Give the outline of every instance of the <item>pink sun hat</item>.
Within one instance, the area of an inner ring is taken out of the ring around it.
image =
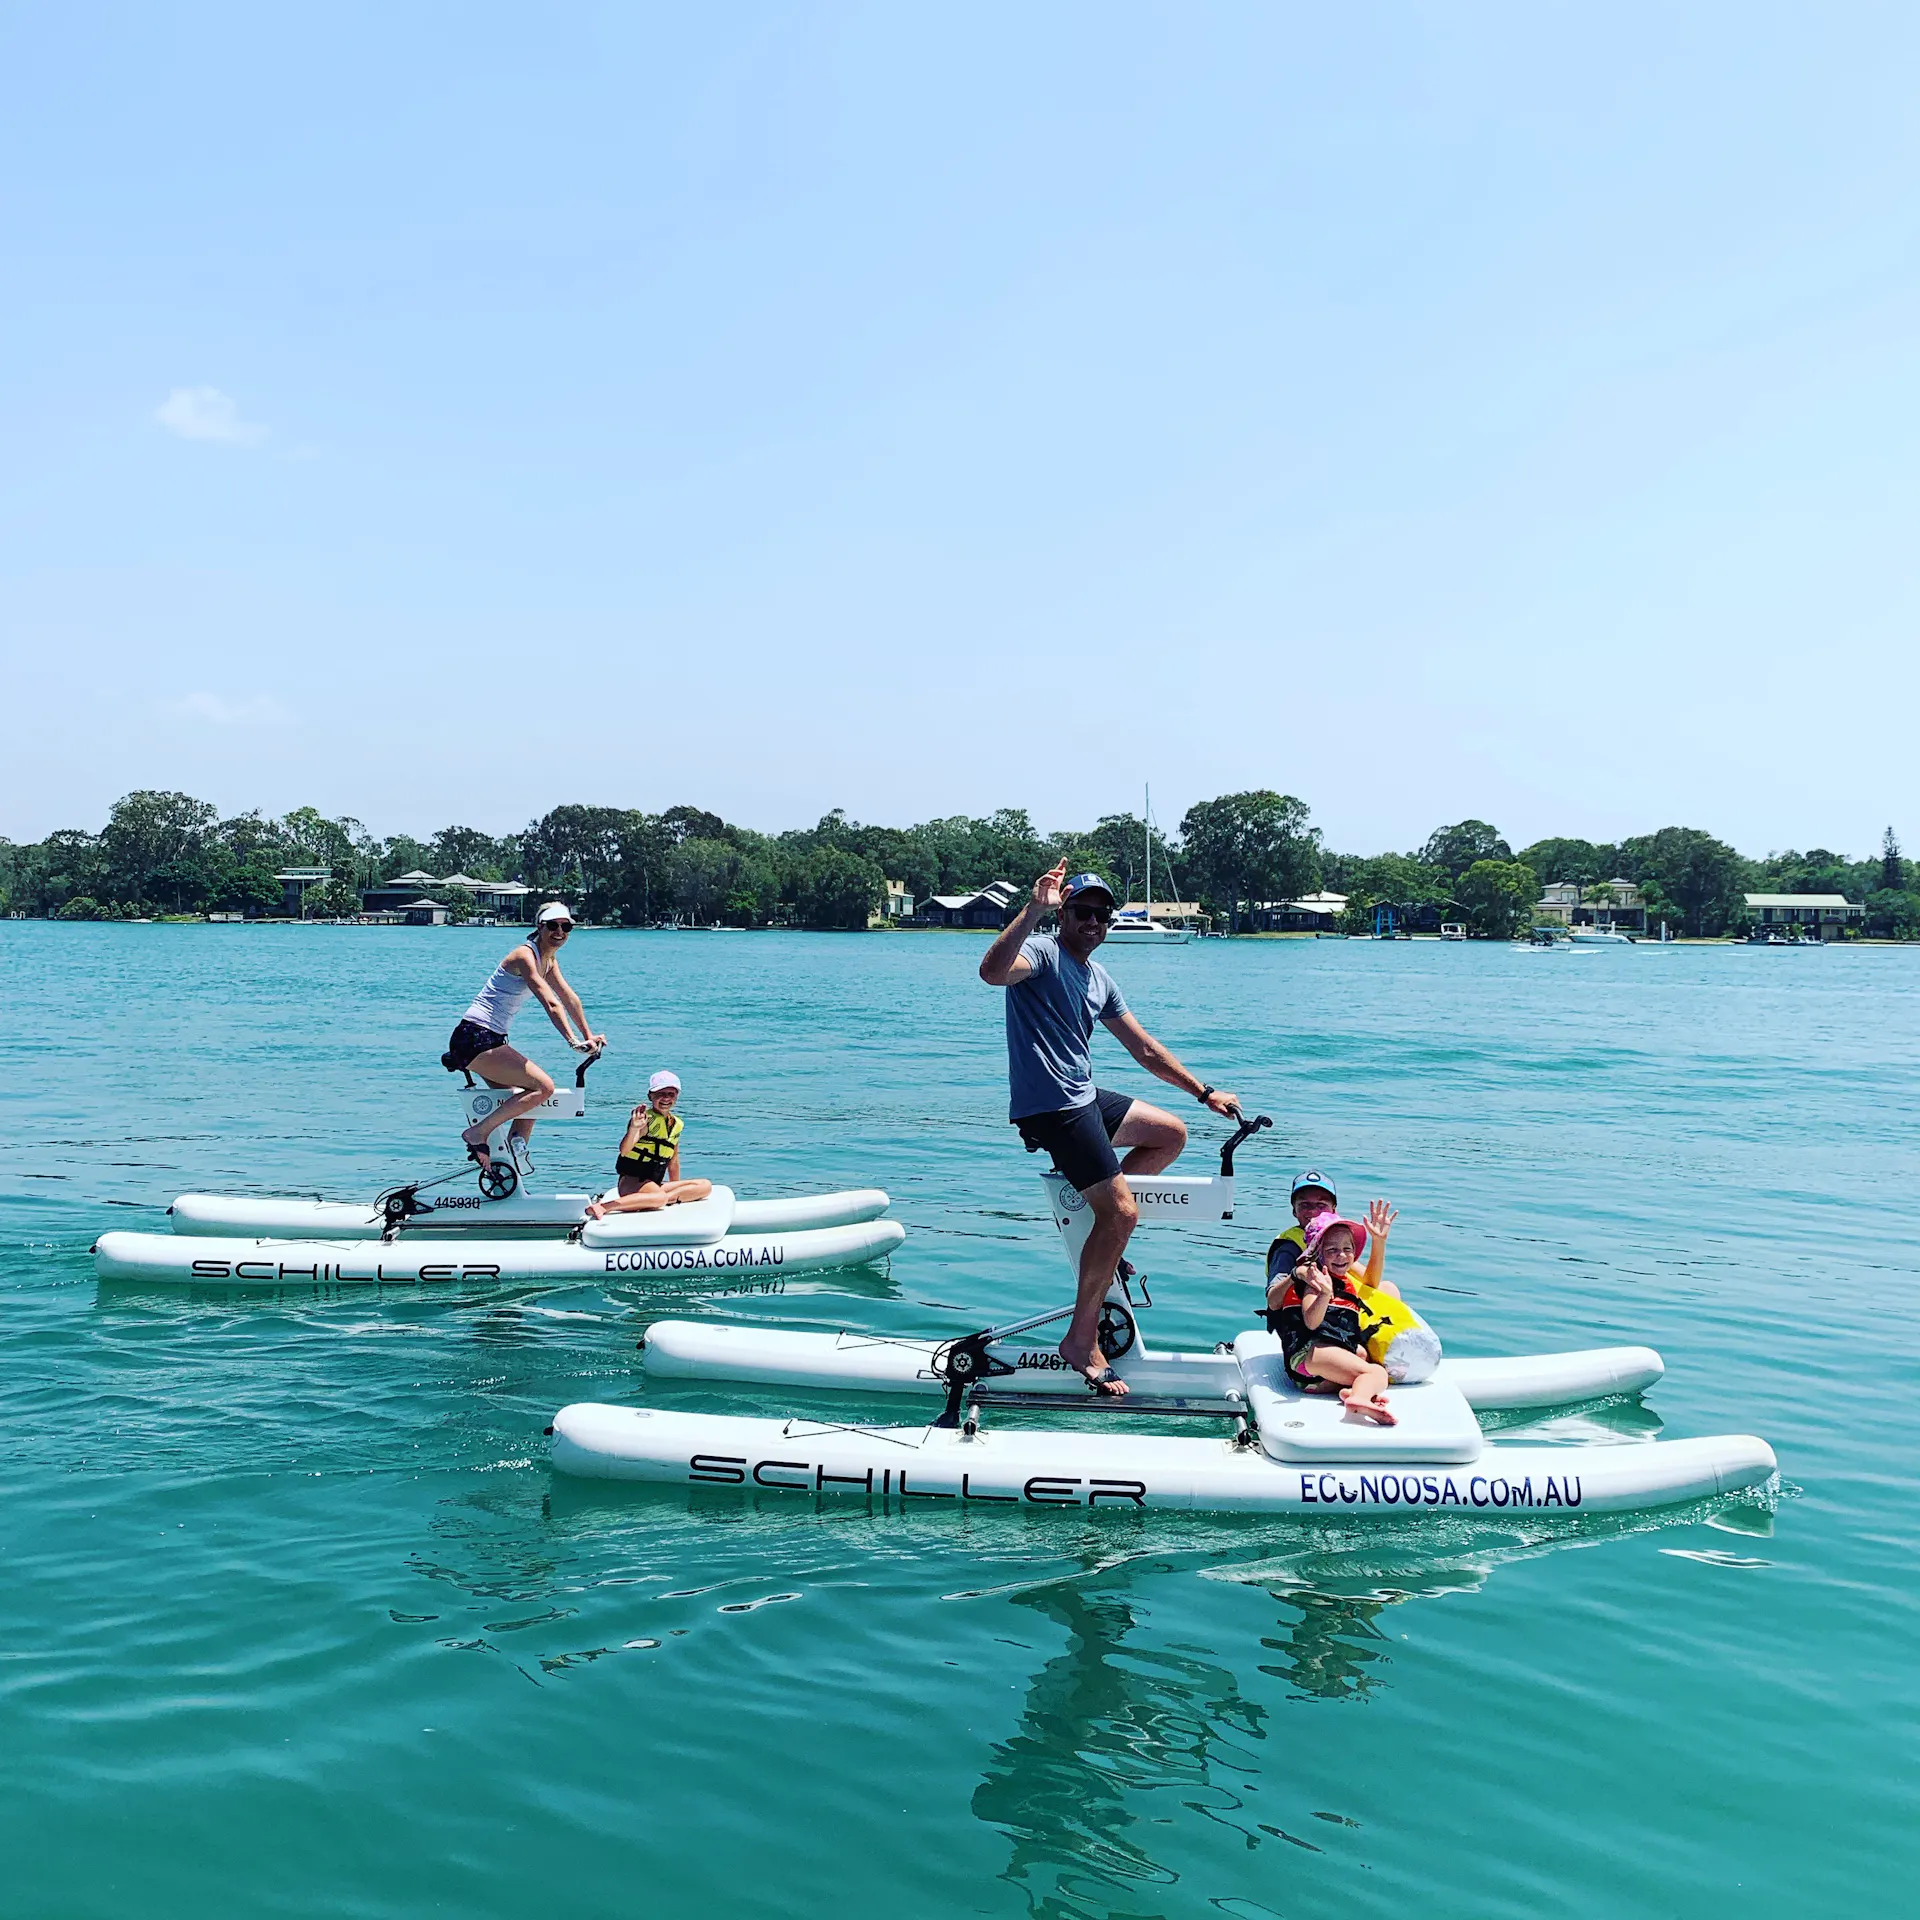
[[[1354,1241],[1354,1253],[1356,1260],[1365,1252],[1369,1232],[1364,1224],[1329,1210],[1316,1215],[1305,1229],[1303,1236],[1303,1251],[1309,1259],[1315,1258],[1321,1243],[1328,1232],[1337,1226],[1347,1227],[1351,1231]]]

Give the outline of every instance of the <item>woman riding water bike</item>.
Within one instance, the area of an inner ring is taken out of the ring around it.
[[[540,907],[531,939],[511,950],[483,986],[456,1027],[442,1061],[449,1071],[468,1070],[491,1086],[522,1090],[461,1135],[469,1154],[487,1173],[493,1166],[485,1141],[501,1124],[511,1122],[508,1150],[520,1174],[531,1173],[528,1143],[534,1122],[529,1116],[554,1095],[554,1082],[546,1072],[507,1042],[511,1024],[530,996],[538,999],[561,1036],[577,1051],[596,1053],[606,1046],[605,1036],[591,1031],[581,1001],[559,969],[559,951],[574,927],[570,911],[563,903],[551,902]]]

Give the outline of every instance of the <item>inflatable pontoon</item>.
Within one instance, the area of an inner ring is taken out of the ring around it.
[[[1542,1445],[1489,1440],[1477,1412],[1556,1407],[1641,1391],[1662,1377],[1660,1356],[1643,1346],[1499,1359],[1445,1358],[1424,1326],[1419,1378],[1396,1379],[1387,1396],[1397,1424],[1384,1427],[1290,1381],[1276,1336],[1255,1330],[1207,1353],[1153,1351],[1141,1337],[1135,1314],[1151,1301],[1121,1273],[1102,1310],[1101,1346],[1129,1392],[1122,1398],[1094,1394],[1051,1346],[1018,1337],[1067,1318],[1070,1306],[946,1342],[669,1320],[655,1324],[645,1342],[649,1372],[663,1378],[730,1380],[762,1386],[940,1398],[940,1414],[915,1426],[717,1415],[579,1402],[560,1410],[551,1426],[553,1467],[574,1477],[829,1495],[1090,1508],[1104,1506],[1386,1514],[1434,1510],[1608,1511],[1665,1505],[1765,1485],[1777,1471],[1768,1443],[1749,1436],[1618,1444]],[[1143,1224],[1231,1218],[1233,1150],[1259,1123],[1245,1122],[1224,1148],[1218,1179],[1131,1178]],[[1085,1204],[1057,1173],[1041,1176],[1074,1271],[1087,1227]],[[1101,1431],[1045,1431],[983,1424],[993,1407],[1104,1416]],[[1148,1415],[1228,1422],[1220,1437],[1112,1432],[1111,1420]]]
[[[506,1153],[505,1128],[488,1140],[494,1164],[394,1187],[370,1205],[293,1198],[182,1194],[170,1208],[171,1234],[111,1231],[94,1244],[96,1272],[104,1280],[257,1286],[393,1285],[646,1278],[752,1280],[866,1264],[888,1256],[904,1240],[904,1228],[885,1216],[890,1197],[877,1189],[744,1201],[722,1185],[704,1199],[648,1212],[589,1217],[587,1193],[538,1195],[526,1191]],[[538,1112],[547,1120],[585,1117],[584,1079],[593,1057]],[[477,1125],[511,1093],[471,1086],[463,1097],[469,1125]]]

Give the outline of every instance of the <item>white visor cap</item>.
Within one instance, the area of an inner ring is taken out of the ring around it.
[[[678,1076],[670,1070],[662,1070],[651,1075],[648,1090],[650,1095],[665,1090],[680,1091],[681,1082]]]
[[[563,902],[548,902],[540,908],[536,916],[536,925],[542,925],[555,921],[572,921],[573,916],[570,910]]]

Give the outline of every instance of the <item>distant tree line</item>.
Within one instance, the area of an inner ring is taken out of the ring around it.
[[[331,868],[332,883],[308,891],[307,911],[329,915],[357,912],[362,891],[414,870],[524,884],[566,898],[588,919],[640,927],[666,918],[747,926],[866,927],[891,879],[920,903],[933,894],[968,894],[998,878],[1024,884],[1057,860],[1102,873],[1124,900],[1145,894],[1146,835],[1139,816],[1109,814],[1086,829],[1043,834],[1019,808],[892,827],[852,823],[837,809],[811,827],[768,836],[689,805],[654,813],[607,807],[561,805],[507,837],[452,825],[427,838],[374,836],[357,820],[299,807],[276,819],[254,811],[230,817],[186,794],[142,790],[116,802],[101,832],[65,828],[32,845],[0,840],[0,912],[77,919],[230,912],[277,914],[284,894],[276,872],[301,865]],[[1359,856],[1328,850],[1302,799],[1265,790],[1225,795],[1190,807],[1172,838],[1153,830],[1154,897],[1192,899],[1237,931],[1258,903],[1295,899],[1321,889],[1347,895],[1350,928],[1369,926],[1375,906],[1433,907],[1492,938],[1527,926],[1544,884],[1570,881],[1598,906],[1619,879],[1638,887],[1652,924],[1664,919],[1682,933],[1713,937],[1742,927],[1744,892],[1837,893],[1866,908],[1866,931],[1899,938],[1920,938],[1920,874],[1888,828],[1878,855],[1860,861],[1822,849],[1749,858],[1702,830],[1675,826],[1612,844],[1553,837],[1516,850],[1487,822],[1472,819],[1439,829],[1417,851]]]

